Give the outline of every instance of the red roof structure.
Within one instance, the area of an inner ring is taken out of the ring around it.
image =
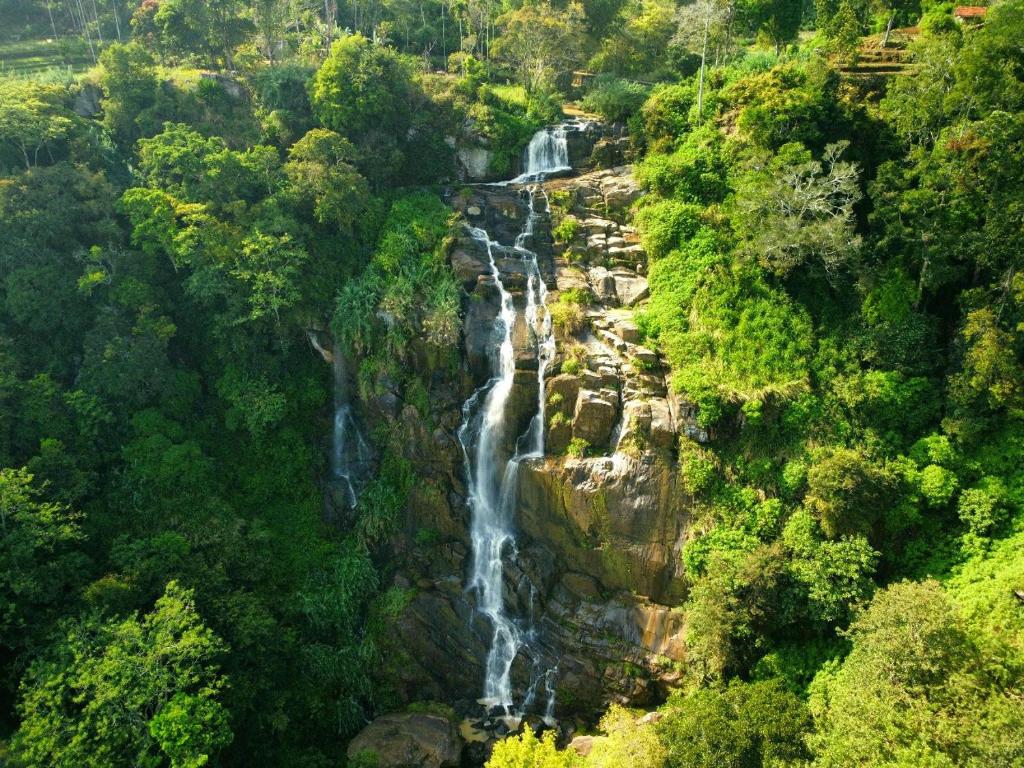
[[[987,7],[981,6],[956,6],[953,11],[953,17],[965,20],[978,20],[983,18],[987,12]]]

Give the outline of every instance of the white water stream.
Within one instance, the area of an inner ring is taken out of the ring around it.
[[[539,130],[531,139],[526,151],[524,173],[512,180],[513,183],[522,183],[541,180],[548,175],[571,169],[568,153],[567,132],[565,125],[560,124]]]
[[[333,353],[335,381],[335,407],[332,440],[331,470],[333,479],[342,486],[349,509],[354,509],[357,503],[357,472],[365,472],[367,464],[372,460],[372,451],[358,427],[349,401],[347,375],[345,368],[345,360],[341,350],[336,348]]]
[[[515,378],[515,353],[512,333],[519,317],[514,298],[504,285],[495,252],[502,247],[483,229],[469,228],[469,234],[486,250],[491,277],[500,297],[500,308],[494,322],[493,334],[498,343],[491,378],[465,402],[458,438],[463,449],[471,519],[470,529],[473,557],[468,587],[477,593],[477,609],[489,618],[494,632],[487,656],[482,705],[502,708],[506,716],[518,716],[512,693],[511,670],[514,659],[528,638],[505,609],[503,590],[504,555],[515,555],[514,520],[518,467],[524,459],[544,456],[544,385],[546,370],[556,350],[551,318],[546,307],[548,291],[535,253],[527,247],[539,216],[534,199],[543,191],[532,187],[526,191],[530,207],[523,229],[510,249],[524,262],[527,279],[523,320],[530,329],[538,359],[537,410],[525,433],[517,437],[515,452],[510,458],[503,458],[508,436],[507,406]],[[530,142],[527,152],[525,173],[513,182],[542,180],[547,174],[569,168],[565,128],[560,126],[539,131]],[[544,672],[543,683],[548,696],[544,717],[553,718],[555,669]],[[523,708],[532,700],[539,679],[534,681]]]

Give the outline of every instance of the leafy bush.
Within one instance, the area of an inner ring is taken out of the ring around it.
[[[485,764],[486,768],[581,768],[583,761],[573,749],[559,751],[555,744],[555,733],[551,730],[546,731],[539,740],[531,727],[526,727],[520,735],[508,737],[496,743],[491,756]]]
[[[698,205],[673,200],[652,200],[637,210],[635,221],[640,231],[642,244],[649,258],[652,262],[662,259],[685,241],[694,237],[700,227],[702,210]]]
[[[576,236],[579,230],[579,220],[574,216],[570,215],[566,215],[553,227],[551,233],[556,243],[567,243],[573,240]]]
[[[582,438],[574,437],[570,441],[566,449],[566,454],[571,457],[576,458],[581,458],[585,457],[590,447],[589,442]]]
[[[657,731],[668,752],[667,765],[673,768],[719,768],[723,766],[754,766],[784,764],[789,761],[797,762],[808,756],[803,736],[810,730],[811,722],[807,708],[797,696],[783,688],[778,681],[748,683],[736,680],[726,688],[703,689],[687,697],[676,696],[663,708],[664,718],[657,724]]]
[[[707,205],[722,200],[728,190],[726,178],[727,165],[721,153],[723,142],[720,132],[714,126],[707,126],[688,134],[669,155],[651,151],[637,169],[637,178],[645,185],[662,197]]]
[[[647,97],[647,90],[643,85],[609,75],[600,75],[594,82],[582,101],[582,105],[585,110],[601,115],[608,122],[624,122],[641,108]]]
[[[697,102],[697,92],[696,83],[692,81],[681,84],[662,84],[655,87],[641,109],[640,118],[643,134],[651,151],[656,151],[672,145],[677,138],[682,136],[690,129],[690,112]]]

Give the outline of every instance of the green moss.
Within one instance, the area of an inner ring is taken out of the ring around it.
[[[458,725],[460,718],[452,707],[444,702],[430,700],[411,702],[406,708],[408,712],[438,715],[445,718],[454,725]]]

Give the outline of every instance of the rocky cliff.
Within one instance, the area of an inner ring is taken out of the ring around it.
[[[531,637],[512,666],[512,680],[528,701],[542,697],[554,685],[556,715],[594,716],[611,700],[642,705],[663,698],[684,655],[684,618],[677,608],[686,590],[679,554],[688,530],[688,501],[677,480],[675,449],[681,431],[703,440],[687,404],[673,396],[660,358],[642,343],[632,315],[647,299],[646,256],[628,220],[629,207],[641,194],[628,167],[614,167],[527,188],[515,185],[464,188],[450,200],[469,225],[484,228],[500,243],[514,243],[531,206],[545,212],[526,246],[536,252],[557,324],[557,351],[546,382],[546,455],[522,463],[517,482],[516,551],[507,553],[505,572],[505,604]],[[468,234],[454,242],[450,261],[465,290],[462,370],[439,377],[430,391],[435,422],[428,427],[414,409],[377,401],[368,409],[397,422],[405,432],[407,452],[426,479],[407,510],[403,533],[391,543],[394,584],[407,596],[387,644],[391,680],[401,700],[442,700],[470,713],[479,694],[491,629],[476,611],[465,581],[470,555],[468,514],[460,448],[454,436],[461,402],[489,377],[489,356],[494,354],[493,321],[500,305],[484,249]],[[536,411],[537,354],[535,340],[521,313],[512,335],[517,371],[507,413],[514,434],[522,434]],[[495,257],[505,288],[522,304],[525,279],[522,260],[511,246],[497,247]],[[566,243],[553,243],[551,218],[575,221]],[[574,323],[559,322],[559,308],[572,305],[580,315]]]

